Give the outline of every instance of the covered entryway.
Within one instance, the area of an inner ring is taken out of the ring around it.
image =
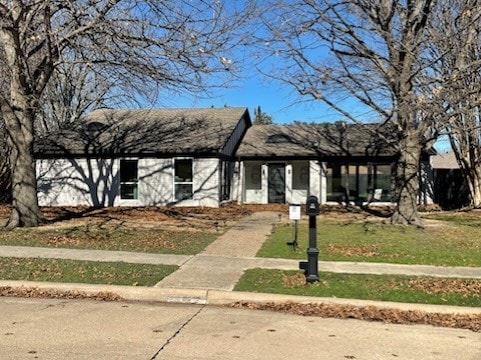
[[[285,164],[268,164],[268,203],[286,203],[286,197]]]

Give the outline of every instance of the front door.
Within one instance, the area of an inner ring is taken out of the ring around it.
[[[285,179],[285,164],[268,164],[268,203],[285,203],[285,190],[286,186]]]

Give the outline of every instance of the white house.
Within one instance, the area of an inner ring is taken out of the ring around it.
[[[393,132],[373,124],[324,123],[320,124],[296,123],[292,125],[252,125],[247,108],[224,108],[203,109],[103,110],[95,111],[74,126],[48,135],[35,142],[39,203],[43,206],[121,206],[148,206],[169,205],[218,207],[223,201],[235,201],[239,203],[281,203],[302,204],[309,195],[316,195],[322,204],[352,203],[356,204],[379,203],[391,203],[394,165],[397,155],[393,142]],[[421,165],[420,203],[432,203],[431,173],[427,153]]]
[[[118,110],[97,110],[71,128],[59,131],[37,141],[35,146],[39,202],[43,206],[116,206],[121,205],[142,206],[166,205],[171,204],[189,206],[219,206],[221,201],[229,198],[235,151],[251,122],[246,108],[227,108],[191,109]]]

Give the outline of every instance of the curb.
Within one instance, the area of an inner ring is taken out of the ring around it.
[[[256,293],[201,289],[189,289],[167,288],[122,286],[115,285],[39,282],[27,281],[1,280],[0,287],[21,288],[33,288],[43,290],[50,290],[67,292],[71,291],[82,292],[88,295],[93,295],[103,292],[109,292],[120,296],[124,300],[128,301],[151,302],[224,306],[239,301],[261,303],[282,303],[289,302],[303,304],[349,305],[359,307],[365,307],[370,306],[385,309],[408,311],[421,311],[427,313],[452,314],[464,314],[481,315],[481,307],[466,307],[456,306],[390,302],[336,298],[327,298],[261,293]]]

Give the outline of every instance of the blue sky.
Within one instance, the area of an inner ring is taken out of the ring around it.
[[[206,98],[191,96],[170,97],[169,106],[174,107],[221,107],[225,106],[242,107],[248,107],[251,115],[253,117],[254,110],[257,106],[261,106],[263,112],[273,117],[274,122],[278,124],[292,123],[295,120],[313,122],[332,122],[340,119],[340,116],[334,112],[322,103],[314,101],[309,98],[300,98],[296,94],[294,90],[285,85],[272,82],[268,84],[255,77],[251,77],[231,88],[216,90],[212,97]]]
[[[226,105],[236,107],[247,107],[252,117],[254,116],[254,108],[261,105],[262,111],[273,117],[274,123],[279,124],[284,124],[291,123],[295,120],[311,122],[333,122],[343,118],[327,106],[321,102],[315,101],[310,98],[301,98],[290,88],[284,84],[272,83],[268,84],[253,77],[244,81],[235,87],[217,90],[214,95],[209,97],[178,95],[170,98],[167,105],[170,107],[222,107]],[[446,138],[442,138],[435,143],[435,148],[441,153],[447,152],[450,148],[449,142]]]

